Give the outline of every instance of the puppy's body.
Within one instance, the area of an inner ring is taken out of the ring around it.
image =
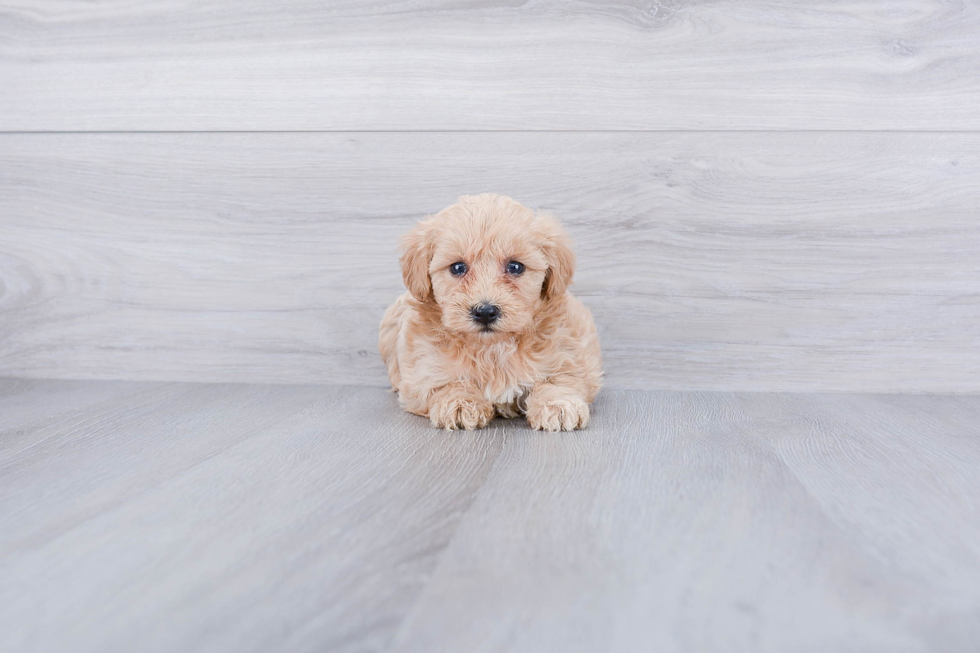
[[[540,330],[498,338],[462,338],[443,329],[437,311],[405,293],[388,309],[381,326],[380,349],[394,387],[404,408],[413,413],[430,417],[438,427],[480,428],[494,415],[488,408],[503,417],[515,417],[527,411],[529,394],[549,383],[565,391],[551,395],[567,394],[564,420],[541,415],[542,420],[533,426],[556,431],[558,426],[584,427],[588,420],[588,405],[600,389],[601,355],[593,321],[588,309],[569,293],[545,307],[538,317]],[[441,389],[457,385],[453,393],[463,401],[461,419],[456,421],[438,411],[430,413],[433,397]]]
[[[392,383],[405,410],[428,417],[437,427],[474,429],[484,427],[495,414],[508,418],[524,413],[533,428],[568,431],[588,424],[589,407],[601,384],[601,355],[594,323],[588,309],[567,292],[575,262],[566,236],[551,216],[537,215],[509,198],[493,195],[460,198],[460,202],[424,221],[406,237],[402,266],[408,292],[399,297],[386,313],[381,324],[380,349]]]

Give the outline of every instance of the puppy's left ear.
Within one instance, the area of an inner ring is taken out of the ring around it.
[[[429,274],[429,266],[433,255],[434,243],[432,232],[432,224],[428,221],[421,221],[407,234],[402,238],[402,254],[400,260],[404,284],[414,298],[420,302],[424,302],[428,300],[432,292],[431,280]]]
[[[538,214],[536,218],[539,236],[539,245],[547,261],[548,268],[542,290],[542,295],[546,300],[562,296],[572,281],[575,267],[575,256],[572,250],[571,241],[558,222],[554,217],[548,214]]]

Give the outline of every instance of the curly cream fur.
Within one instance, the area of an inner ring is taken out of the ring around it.
[[[429,418],[435,426],[450,429],[484,428],[494,416],[509,417],[525,415],[532,428],[553,431],[584,428],[589,420],[589,407],[601,385],[601,353],[593,319],[587,308],[565,290],[572,281],[575,259],[568,239],[556,220],[548,214],[536,214],[508,197],[487,194],[462,197],[453,205],[419,223],[403,240],[402,271],[407,291],[386,312],[380,327],[380,349],[392,384],[404,409]],[[501,316],[488,333],[471,319],[470,308],[486,301],[501,308]],[[457,261],[465,261],[469,270],[461,277],[452,276],[448,268]],[[518,276],[505,272],[508,261],[521,261],[526,270]]]

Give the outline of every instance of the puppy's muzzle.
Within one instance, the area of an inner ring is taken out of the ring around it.
[[[499,307],[495,305],[487,303],[481,303],[471,308],[471,315],[473,320],[485,327],[489,327],[499,319],[501,311]]]

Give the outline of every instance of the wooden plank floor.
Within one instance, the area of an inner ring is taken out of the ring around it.
[[[9,651],[583,651],[975,651],[980,631],[980,396],[698,393],[617,390],[601,394],[588,431],[555,435],[530,432],[522,421],[497,421],[480,433],[445,433],[398,409],[393,394],[367,387],[0,380],[0,650]]]

